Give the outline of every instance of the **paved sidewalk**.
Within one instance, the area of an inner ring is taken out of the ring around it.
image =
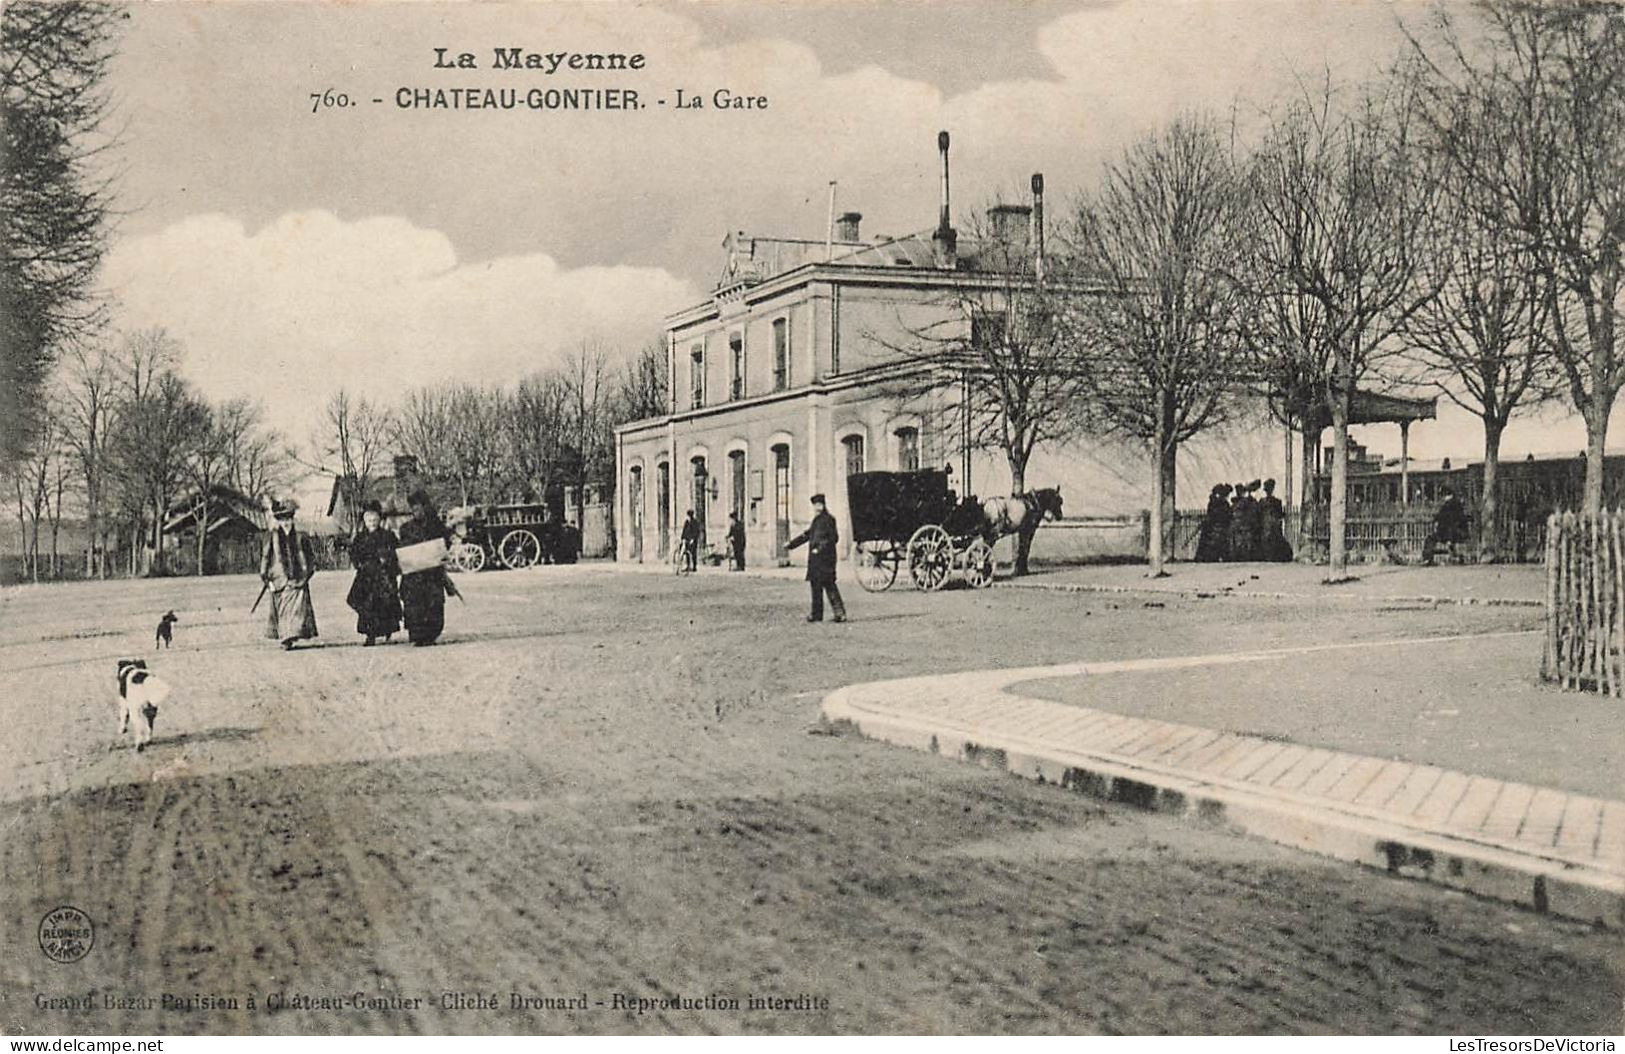
[[[1577,918],[1625,926],[1625,802],[1399,760],[1386,759],[1025,697],[1014,686],[1044,678],[1114,675],[1243,664],[1294,654],[1350,648],[1339,644],[1263,652],[1099,662],[916,678],[851,686],[828,695],[822,706],[827,719],[850,724],[869,737],[995,767],[1101,797],[1224,824],[1277,842]]]

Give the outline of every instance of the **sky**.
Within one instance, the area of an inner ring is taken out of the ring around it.
[[[307,437],[319,406],[337,387],[388,401],[412,385],[448,380],[503,383],[550,364],[585,341],[629,352],[659,335],[663,315],[704,298],[720,272],[727,231],[822,238],[833,179],[842,210],[862,211],[865,235],[925,230],[936,221],[936,131],[952,132],[955,214],[1014,198],[1032,172],[1043,171],[1053,217],[1130,141],[1184,109],[1234,115],[1244,134],[1270,105],[1326,77],[1355,82],[1388,66],[1404,44],[1400,22],[1421,23],[1427,7],[1356,0],[1235,0],[1231,2],[1009,0],[645,3],[174,3],[131,4],[108,85],[116,104],[119,219],[104,269],[121,329],[163,326],[185,347],[185,372],[211,398],[258,397],[286,434]],[[453,88],[611,88],[636,90],[644,109],[594,112],[404,109],[397,93]],[[641,70],[493,69],[493,50],[642,54]],[[1479,449],[1480,432],[1446,410],[1442,421],[1412,429],[1413,456],[1460,456]],[[1584,433],[1560,414],[1513,428],[1508,452],[1577,447]],[[768,101],[765,108],[720,111],[709,105],[717,89]],[[473,54],[479,69],[436,68],[436,48]],[[1397,455],[1397,430],[1366,429],[1372,447]],[[349,97],[349,108],[311,102],[326,90]],[[707,108],[676,109],[678,91]]]

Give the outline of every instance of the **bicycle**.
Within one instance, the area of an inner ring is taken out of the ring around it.
[[[680,542],[672,548],[671,557],[674,574],[678,576],[695,573],[697,569],[697,558],[692,559],[688,556],[695,548],[692,542]]]

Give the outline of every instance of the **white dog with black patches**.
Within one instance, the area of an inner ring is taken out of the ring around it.
[[[143,659],[120,659],[118,663],[118,681],[121,717],[119,735],[129,732],[134,715],[136,747],[138,752],[144,750],[152,738],[154,722],[158,712],[158,705],[167,699],[171,689],[167,682],[149,671]]]

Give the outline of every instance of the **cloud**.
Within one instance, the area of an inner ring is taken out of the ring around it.
[[[303,439],[320,403],[339,386],[387,401],[412,386],[443,381],[505,383],[557,363],[561,355],[582,341],[601,341],[629,353],[657,334],[658,317],[696,298],[694,290],[662,269],[615,266],[564,268],[542,252],[471,262],[460,260],[447,236],[398,217],[375,217],[348,223],[326,210],[287,213],[255,232],[226,215],[191,217],[151,235],[120,243],[109,256],[105,273],[121,304],[120,322],[129,329],[162,325],[185,347],[184,371],[210,398],[258,397],[289,434]]]

